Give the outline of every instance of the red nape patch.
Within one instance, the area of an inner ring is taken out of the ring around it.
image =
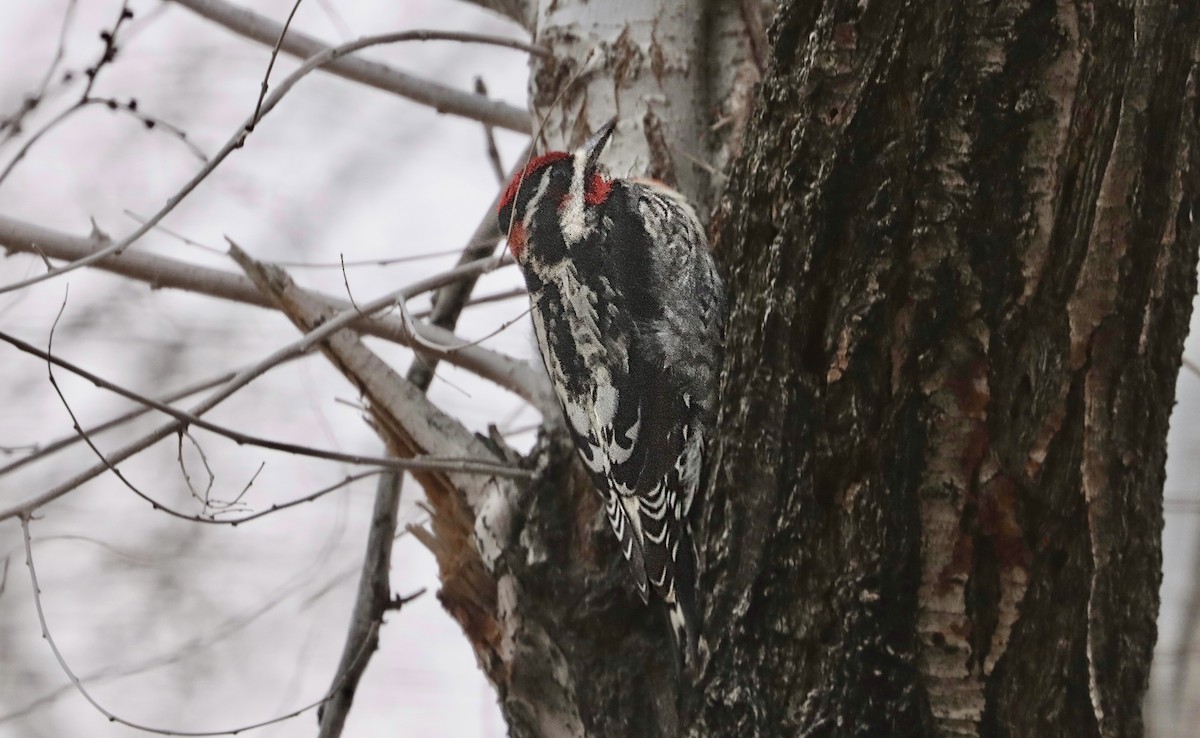
[[[519,261],[526,245],[527,240],[527,236],[525,228],[522,222],[518,221],[512,224],[507,237],[508,247],[514,258]]]
[[[593,173],[586,186],[584,199],[586,204],[590,206],[594,206],[602,204],[606,200],[610,193],[612,188],[612,181],[604,178],[597,173]]]
[[[503,191],[498,207],[497,212],[503,209],[514,201],[518,192],[524,181],[541,169],[563,159],[568,158],[570,154],[563,152],[549,152],[531,160],[522,172],[514,176]]]

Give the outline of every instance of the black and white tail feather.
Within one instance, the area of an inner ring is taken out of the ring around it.
[[[640,596],[648,603],[651,592],[666,604],[672,632],[688,666],[698,664],[700,621],[695,585],[695,551],[687,518],[698,486],[704,443],[715,418],[716,392],[726,307],[724,294],[702,227],[683,196],[658,182],[607,178],[597,162],[615,127],[614,118],[575,153],[552,152],[533,159],[502,194],[498,218],[531,293],[531,314],[541,355],[563,409],[574,443],[605,501],[605,511]]]

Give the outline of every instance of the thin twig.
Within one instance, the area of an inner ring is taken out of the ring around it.
[[[115,60],[118,49],[117,43],[121,28],[127,20],[132,20],[134,15],[128,6],[128,0],[123,0],[118,16],[111,30],[100,32],[100,38],[105,43],[100,59],[92,66],[84,70],[87,81],[80,100],[88,100],[102,69]]]
[[[0,445],[0,454],[7,455],[5,456],[21,453],[37,453],[40,449],[37,443],[12,446],[8,446]]]
[[[422,327],[408,310],[404,300],[397,300],[397,306],[413,338],[420,346],[440,354],[451,354],[466,348],[476,346],[486,340],[506,330],[531,312],[532,306],[527,308],[515,317],[501,323],[499,327],[479,338],[462,342],[452,345],[441,344],[426,338],[422,335]]]
[[[35,444],[29,447],[31,453],[0,468],[0,477],[23,466],[46,457],[72,445],[82,442],[81,434],[77,432],[72,433],[42,446]],[[236,375],[237,371],[230,371],[174,391],[155,399],[158,403],[168,404],[212,388],[228,381]],[[153,410],[151,405],[140,402],[138,407],[95,426],[85,429],[84,434],[93,436],[133,420]]]
[[[1185,355],[1181,357],[1182,362],[1182,366],[1195,375],[1200,377],[1200,365]]]
[[[319,489],[306,495],[281,503],[275,503],[264,509],[235,518],[226,517],[222,518],[194,516],[184,516],[185,519],[196,522],[234,527],[307,503],[315,501],[362,479],[389,473],[388,469],[375,469],[347,476],[340,481]],[[260,467],[251,480],[252,484],[262,467]],[[245,488],[249,489],[250,483]]]
[[[77,112],[91,105],[98,104],[105,101],[91,96],[91,92],[102,70],[115,61],[118,49],[117,42],[122,27],[126,21],[133,18],[133,13],[128,7],[128,0],[124,0],[117,18],[110,30],[101,31],[100,37],[105,45],[97,62],[85,70],[87,81],[78,101],[55,117],[40,129],[23,144],[0,174],[0,185],[4,182],[19,162],[25,158],[31,148],[48,133]]]
[[[132,98],[125,102],[105,97],[87,97],[61,112],[27,139],[0,173],[0,183],[4,182],[14,169],[43,137],[75,114],[89,107],[103,106],[111,111],[128,115],[142,124],[145,129],[165,132],[180,142],[202,163],[208,163],[208,156],[187,135],[186,131],[162,119],[139,110],[137,100]]]
[[[504,186],[506,182],[506,174],[496,142],[493,126],[485,122],[483,128],[488,157],[500,186]],[[474,90],[477,94],[486,98],[488,94],[486,86],[482,77],[476,77]]]
[[[199,417],[210,410],[267,370],[289,357],[302,354],[331,334],[345,327],[359,316],[356,310],[342,312],[308,333],[300,340],[284,346],[251,367],[241,372],[220,389],[191,409],[190,414]],[[67,493],[126,459],[176,432],[186,422],[175,420],[102,458],[102,463],[93,466],[70,479],[24,502],[0,511],[0,520],[31,512]],[[446,282],[447,277],[441,276],[420,282],[409,288],[415,291],[423,291]],[[394,293],[364,307],[364,311],[373,311],[388,306],[398,297]],[[146,498],[154,507],[174,516],[189,519],[193,518],[165,507],[156,501]],[[464,272],[484,271],[484,265],[471,264],[460,269]],[[235,247],[230,253],[248,260],[245,254]],[[136,494],[143,495],[136,487],[129,486]]]
[[[192,435],[186,429],[182,429],[177,435],[177,462],[189,491],[193,498],[202,503],[205,514],[210,506],[209,497],[212,487],[215,482],[215,475],[207,463],[207,459]],[[208,476],[208,483],[204,494],[202,495],[196,490],[188,473],[183,451],[183,441],[186,436],[201,456]]]
[[[411,75],[379,62],[358,58],[346,58],[333,61],[325,68],[329,73],[433,107],[438,112],[488,122],[500,128],[528,134],[532,129],[528,110],[497,100],[481,100],[478,96]],[[174,0],[178,4],[236,33],[265,45],[272,45],[280,36],[280,24],[264,16],[220,0]],[[302,58],[309,58],[324,52],[330,48],[325,43],[292,29],[285,38],[280,48],[285,53]],[[549,58],[553,55],[544,48],[526,44],[520,48],[531,54]]]
[[[362,312],[355,300],[350,286],[344,262],[343,260],[341,274],[342,272],[343,281],[348,300],[349,300],[353,308],[361,314]],[[338,254],[341,258],[344,255]]]
[[[148,113],[140,109],[137,101],[134,97],[125,102],[112,98],[93,97],[88,99],[88,104],[101,104],[112,111],[127,114],[142,124],[146,130],[162,131],[177,139],[202,163],[207,163],[208,157],[204,151],[191,140],[183,129],[163,119]]]
[[[51,355],[54,333],[65,309],[70,290],[65,290],[63,301],[51,327],[48,343],[48,351],[46,355],[48,378],[51,385],[71,420],[73,428],[79,431],[86,444],[114,476],[138,496],[154,505],[156,509],[162,509],[170,514],[182,517],[186,515],[160,505],[136,486],[104,454],[81,429],[79,421],[57,382],[53,372],[53,363]],[[177,432],[186,427],[181,425]]]
[[[256,103],[255,110],[247,130],[252,131],[260,118],[263,101],[267,94],[270,75],[284,39],[302,0],[295,0],[291,10],[279,34],[271,53],[269,62],[261,83],[260,93]]]
[[[153,669],[178,663],[190,655],[220,642],[244,629],[272,610],[289,601],[288,596],[310,583],[309,577],[303,573],[272,591],[264,594],[256,608],[232,617],[206,633],[191,637],[182,643],[169,648],[164,652],[116,668],[102,667],[79,677],[82,682],[94,686],[100,682],[130,677]],[[69,681],[64,685],[40,696],[12,711],[0,715],[0,725],[21,718],[75,690]],[[43,545],[52,541],[79,540],[97,545],[115,556],[145,566],[160,566],[158,559],[139,557],[98,540],[82,536],[46,536],[38,540]],[[335,583],[346,575],[339,571],[331,578]]]
[[[279,87],[264,101],[259,118],[265,117],[294,86],[309,73],[341,57],[371,46],[410,41],[442,40],[493,45],[528,51],[530,47],[525,43],[491,35],[457,32],[425,31],[407,31],[368,37],[326,50],[310,58],[283,81]],[[119,254],[139,239],[168,214],[235,150],[244,144],[249,133],[249,126],[256,121],[252,116],[240,128],[199,172],[144,224],[131,234],[85,258],[63,265],[40,275],[0,286],[0,294],[33,285],[94,263],[106,257]]]
[[[108,257],[95,264],[98,268],[148,283],[158,288],[174,288],[272,309],[279,309],[244,276],[150,254],[127,251],[119,257]],[[535,370],[527,363],[481,347],[473,347],[440,358],[495,383],[528,401],[545,414],[557,412],[557,400],[553,397],[543,372]],[[103,247],[92,240],[69,236],[53,230],[16,220],[0,213],[0,243],[12,250],[43,254],[56,259],[78,259],[92,255]],[[405,326],[399,316],[360,318],[351,325],[356,331],[406,346],[411,343]],[[322,303],[326,309],[342,311],[353,308],[347,302],[323,293],[303,289],[304,298]],[[452,269],[446,283],[469,280],[476,272],[472,269],[462,272]],[[450,343],[456,340],[454,336],[431,326],[428,332],[442,335],[441,342]],[[489,215],[479,227],[496,229],[494,216]],[[441,286],[433,283],[428,289]]]
[[[70,667],[58,647],[49,628],[41,598],[41,592],[33,556],[30,526],[30,515],[26,513],[20,516],[28,570],[41,632],[64,673],[75,688],[95,709],[111,722],[115,722],[132,728],[160,735],[200,738],[210,736],[230,735],[284,721],[319,707],[328,701],[341,686],[343,679],[339,679],[329,691],[319,699],[283,715],[251,724],[213,731],[182,731],[152,727],[125,719],[106,709],[91,695]]]
[[[528,292],[525,288],[521,287],[472,298],[463,304],[463,309],[471,307],[527,296]],[[412,312],[413,318],[425,318],[432,314],[433,308]]]
[[[1,145],[21,133],[23,120],[43,103],[54,75],[65,54],[66,39],[76,11],[78,0],[68,0],[61,25],[54,55],[36,91],[23,99],[20,108],[13,114],[7,118],[0,120],[0,133],[7,133],[0,141]],[[70,75],[65,80],[69,81]]]
[[[265,461],[260,463],[258,467],[252,475],[239,493],[230,503],[230,505],[240,505],[243,498],[249,491],[252,486],[265,467]]]
[[[378,466],[401,470],[446,471],[489,474],[514,478],[526,478],[529,472],[501,465],[469,460],[418,458],[401,460],[384,457],[352,454],[261,438],[225,427],[115,384],[72,363],[6,333],[0,331],[0,340],[10,344],[20,350],[66,370],[89,381],[96,386],[152,408],[179,421],[182,428],[193,426],[227,438],[240,445],[248,445],[281,452],[360,465]],[[271,367],[263,366],[258,373]],[[52,371],[50,381],[55,384]]]
[[[27,139],[16,152],[5,167],[0,173],[0,184],[2,184],[13,170],[25,157],[31,148],[35,145],[47,134],[64,121],[85,107],[86,103],[77,103],[64,110],[45,124]]]
[[[378,634],[366,628],[367,624],[381,621],[385,611],[392,606],[388,584],[392,545],[397,538],[398,510],[404,477],[397,473],[385,473],[378,481],[369,538],[364,558],[352,615],[338,671],[348,675],[343,689],[338,691],[323,709],[319,738],[336,738],[340,736],[360,679],[377,645]],[[452,330],[475,285],[474,276],[441,286],[434,297],[430,315],[430,324]],[[499,238],[492,204],[461,253],[459,267],[493,261],[489,257]],[[437,360],[416,355],[406,375],[406,380],[423,393],[428,389],[436,373]],[[361,651],[368,655],[356,665],[349,665],[352,655]]]
[[[398,257],[388,257],[373,259],[345,260],[337,262],[272,261],[272,263],[278,266],[294,269],[339,269],[368,267],[375,268],[416,262],[439,258],[459,253],[459,249],[447,249]]]
[[[341,260],[337,262],[323,262],[276,260],[271,263],[275,265],[293,269],[337,269],[366,267],[375,268],[422,261],[461,253],[461,249],[447,249],[397,257],[386,257],[371,259],[349,260]],[[155,229],[189,246],[217,255],[226,256],[227,250],[202,243],[164,226],[160,222]],[[145,223],[147,219],[126,208],[122,213],[139,223]]]

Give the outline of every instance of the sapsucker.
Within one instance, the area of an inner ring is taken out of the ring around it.
[[[535,158],[507,185],[498,210],[498,222],[523,273],[530,294],[532,319],[539,348],[577,449],[605,503],[606,512],[643,601],[652,592],[666,602],[674,635],[688,663],[695,664],[700,628],[695,588],[695,554],[687,517],[697,490],[705,441],[714,424],[726,308],[725,295],[700,222],[682,194],[651,180],[609,178],[597,162],[617,123],[614,118],[574,153],[552,152]]]

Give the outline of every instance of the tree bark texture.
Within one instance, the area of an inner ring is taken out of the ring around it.
[[[614,176],[650,176],[686,193],[705,218],[722,182],[725,165],[740,143],[760,72],[754,58],[746,7],[770,13],[771,0],[540,0],[534,39],[556,53],[553,59],[532,59],[530,88],[536,143],[548,150],[571,150],[614,115],[618,116],[618,129],[606,148],[604,161]]]
[[[511,736],[674,736],[680,734],[680,677],[664,611],[644,606],[633,591],[599,498],[578,461],[559,418],[547,418],[547,433],[526,463],[539,472],[532,484],[497,487],[481,506],[468,506],[475,519],[473,535],[466,535],[461,506],[441,494],[430,497],[435,535],[425,541],[438,556],[443,586],[438,596],[471,641],[483,670],[496,687]],[[531,105],[537,128],[536,151],[572,149],[616,113],[622,121],[603,159],[614,176],[651,175],[674,184],[697,202],[709,202],[720,180],[710,162],[727,160],[744,127],[755,81],[741,3],[608,0],[584,2],[539,2],[533,40],[555,50],[555,60],[532,59]],[[717,132],[708,132],[716,120],[727,120]]]
[[[689,197],[713,202],[722,182],[679,173],[688,147],[671,145],[656,159],[652,117],[716,162],[734,159],[712,228],[732,299],[718,436],[709,450],[705,493],[694,509],[708,657],[695,680],[678,672],[664,619],[634,596],[594,495],[560,430],[548,432],[527,463],[539,472],[535,483],[498,488],[475,514],[474,533],[441,550],[443,599],[463,626],[499,696],[513,736],[1135,736],[1143,733],[1140,707],[1156,633],[1166,433],[1195,284],[1198,235],[1193,223],[1200,183],[1197,137],[1200,8],[1189,2],[791,0],[782,4],[772,25],[757,105],[738,108],[747,135],[730,139],[739,74],[725,70],[716,89],[693,79],[712,71],[700,54],[719,48],[749,3],[697,3],[696,34],[677,23],[585,24],[579,19],[609,4],[563,2],[539,7],[537,38],[577,59],[534,68],[533,103],[551,121],[543,136],[554,149],[572,146],[615,111],[644,134],[613,150],[618,175],[666,166]],[[675,36],[696,54],[674,57],[653,46]]]
[[[732,300],[721,422],[701,523],[710,659],[693,732],[713,736],[1130,736],[1142,734],[1141,705],[1156,633],[1166,432],[1195,288],[1198,189],[1196,69],[1200,55],[1200,8],[1176,2],[797,2],[785,3],[772,33],[773,63],[716,227]]]

